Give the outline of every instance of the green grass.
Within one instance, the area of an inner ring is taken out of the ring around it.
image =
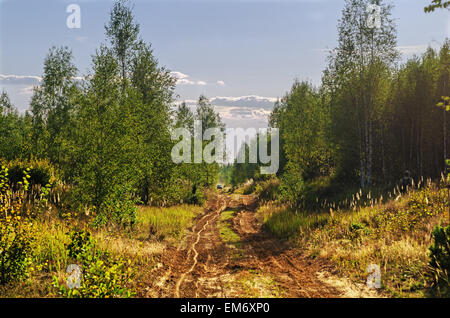
[[[220,220],[218,225],[220,236],[223,242],[224,242],[239,249],[241,248],[241,243],[239,235],[235,232],[233,231],[231,223],[231,219],[236,215],[237,209],[228,209],[224,211],[223,211],[221,215]]]
[[[68,253],[65,245],[69,243],[69,239],[66,234],[69,229],[63,223],[45,222],[36,222],[37,229],[35,241],[33,243],[34,258],[33,262],[38,265],[36,266],[38,270],[42,270],[50,272],[53,271],[61,271],[65,270],[68,264]]]
[[[203,212],[203,208],[200,206],[188,205],[187,204],[178,206],[162,208],[144,206],[146,207],[140,207],[137,217],[137,227],[143,230],[146,234],[155,236],[161,239],[168,237],[179,239],[182,235],[185,229],[186,229],[193,225],[193,220]]]
[[[278,238],[285,239],[295,238],[300,235],[302,231],[323,226],[329,221],[329,215],[324,213],[309,213],[288,208],[281,206],[274,206],[269,204],[261,207],[258,210],[258,217],[272,234]]]

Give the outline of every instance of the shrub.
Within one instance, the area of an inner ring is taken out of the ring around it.
[[[28,187],[28,183],[29,175],[24,171],[24,177],[22,182],[18,182],[19,189],[13,193],[8,182],[8,169],[2,165],[0,172],[0,283],[4,284],[11,281],[19,281],[27,278],[30,270],[32,259],[33,225],[30,219],[30,215],[29,211],[23,209],[23,199]]]
[[[112,224],[124,226],[131,226],[135,223],[137,210],[136,204],[138,203],[138,200],[132,197],[127,191],[117,187],[106,197],[104,201],[96,211],[97,213],[95,221],[95,225],[99,226],[103,226],[108,224]]]
[[[256,188],[256,183],[252,180],[248,182],[243,186],[243,194],[246,195],[252,194],[255,190]]]
[[[37,185],[44,186],[53,183],[56,179],[55,175],[55,170],[48,160],[43,160],[33,159],[35,160],[23,161],[18,161],[20,160],[13,161],[8,164],[8,168],[9,180],[12,184],[16,184],[22,181],[25,176],[25,171],[26,169],[29,176],[29,182],[31,186]]]
[[[131,275],[131,267],[126,268],[127,263],[120,259],[106,262],[99,259],[84,267],[82,281],[79,288],[70,288],[60,283],[56,277],[54,277],[54,285],[61,296],[71,298],[91,298],[130,297],[133,295],[132,291],[128,288],[126,286],[130,279]]]
[[[191,204],[203,205],[206,199],[204,194],[204,190],[202,188],[198,187],[194,187],[192,191],[191,190],[191,194],[189,197],[187,202]]]
[[[281,198],[285,201],[295,205],[299,206],[303,199],[304,182],[300,173],[296,173],[292,172],[293,173],[285,173],[282,178],[281,182],[280,189]]]
[[[70,238],[70,242],[67,246],[68,256],[85,264],[90,262],[96,258],[95,251],[94,242],[92,236],[90,232],[86,230],[77,230],[69,232]]]
[[[133,294],[127,286],[130,282],[132,278],[132,274],[130,265],[130,261],[126,262],[119,258],[114,258],[110,255],[106,253],[102,253],[97,247],[91,233],[87,230],[78,230],[68,233],[70,237],[70,242],[67,246],[69,257],[77,261],[80,265],[82,269],[79,287],[75,287],[71,288],[58,280],[56,276],[53,277],[53,284],[57,291],[62,297],[75,298],[97,298],[120,297],[129,297]]]
[[[446,284],[446,292],[449,293],[449,284],[450,262],[450,226],[444,227],[436,226],[432,232],[434,240],[433,244],[429,247],[430,255],[431,259],[430,264],[434,271],[435,272],[436,282],[439,286],[440,285]]]
[[[255,192],[255,193],[261,201],[265,202],[272,201],[276,200],[278,197],[279,188],[280,184],[279,179],[275,178],[260,182],[256,187]]]

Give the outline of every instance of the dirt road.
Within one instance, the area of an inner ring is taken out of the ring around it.
[[[149,279],[149,285],[137,296],[146,297],[307,297],[342,297],[353,296],[320,278],[324,272],[328,272],[328,265],[318,260],[312,260],[305,257],[299,251],[273,237],[262,228],[255,215],[256,201],[252,196],[234,195],[220,195],[208,202],[205,212],[198,220],[182,246],[166,248],[157,267],[152,270]],[[223,237],[223,226],[238,235],[238,241],[230,245]],[[224,221],[221,215],[228,210],[233,214],[232,218]]]

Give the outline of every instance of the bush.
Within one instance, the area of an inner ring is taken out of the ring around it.
[[[89,263],[96,258],[93,238],[90,232],[86,230],[77,230],[69,232],[70,238],[70,243],[67,245],[68,255],[70,257],[85,264]]]
[[[245,185],[244,183],[243,190],[243,194],[246,195],[252,194],[255,191],[256,187],[256,183],[252,180],[250,181],[248,181]]]
[[[295,205],[299,206],[303,200],[304,183],[300,173],[289,172],[284,174],[281,180],[280,190],[281,198],[285,201]]]
[[[187,203],[199,205],[203,205],[206,199],[204,194],[204,190],[202,188],[198,187],[194,187],[192,191],[190,192],[191,194],[188,198]]]
[[[18,182],[19,189],[13,193],[8,182],[8,169],[2,165],[0,172],[0,284],[4,284],[11,281],[20,281],[28,277],[29,272],[32,260],[32,251],[33,233],[34,227],[30,219],[30,215],[29,211],[23,209],[23,199],[28,187],[28,180],[29,176],[24,171],[24,177],[22,182]]]
[[[265,202],[277,200],[278,196],[280,183],[278,178],[273,178],[268,180],[260,182],[260,183],[256,186],[255,193],[261,201]]]
[[[25,171],[26,169],[29,176],[29,182],[31,186],[38,185],[45,186],[54,182],[56,178],[55,175],[55,170],[48,160],[42,160],[35,159],[28,161],[18,161],[20,160],[13,161],[8,164],[8,168],[9,180],[14,185],[22,181],[25,176]]]
[[[450,226],[444,227],[436,226],[432,232],[434,240],[433,244],[429,247],[430,255],[431,259],[430,264],[433,269],[435,273],[436,283],[439,285],[444,285],[447,293],[449,292],[449,284],[450,262]]]
[[[115,187],[113,192],[112,192],[106,197],[104,201],[98,209],[96,209],[96,214],[95,225],[99,226],[103,226],[109,224],[113,224],[123,226],[131,226],[135,223],[137,210],[136,204],[138,203],[138,200],[134,198],[128,193],[131,193],[119,187]]]
[[[130,283],[132,276],[130,261],[126,262],[119,258],[114,258],[106,253],[102,253],[97,247],[91,233],[86,230],[79,230],[68,233],[70,237],[70,242],[67,246],[69,256],[80,264],[81,269],[79,287],[73,286],[71,288],[58,280],[56,276],[53,277],[53,284],[57,291],[62,297],[75,298],[98,298],[121,297],[129,297],[133,294],[127,286]]]

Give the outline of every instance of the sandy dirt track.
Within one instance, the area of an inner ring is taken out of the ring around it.
[[[199,217],[183,244],[178,247],[167,247],[164,251],[157,267],[152,269],[148,279],[149,285],[136,295],[142,297],[279,297],[300,298],[359,297],[376,297],[377,295],[363,287],[349,286],[348,282],[344,282],[330,274],[330,265],[323,261],[308,258],[302,255],[301,251],[271,236],[257,220],[255,213],[257,202],[253,196],[221,194],[208,201],[203,215]],[[220,235],[219,225],[221,213],[232,208],[235,214],[228,225],[241,238],[238,247],[223,242]]]

